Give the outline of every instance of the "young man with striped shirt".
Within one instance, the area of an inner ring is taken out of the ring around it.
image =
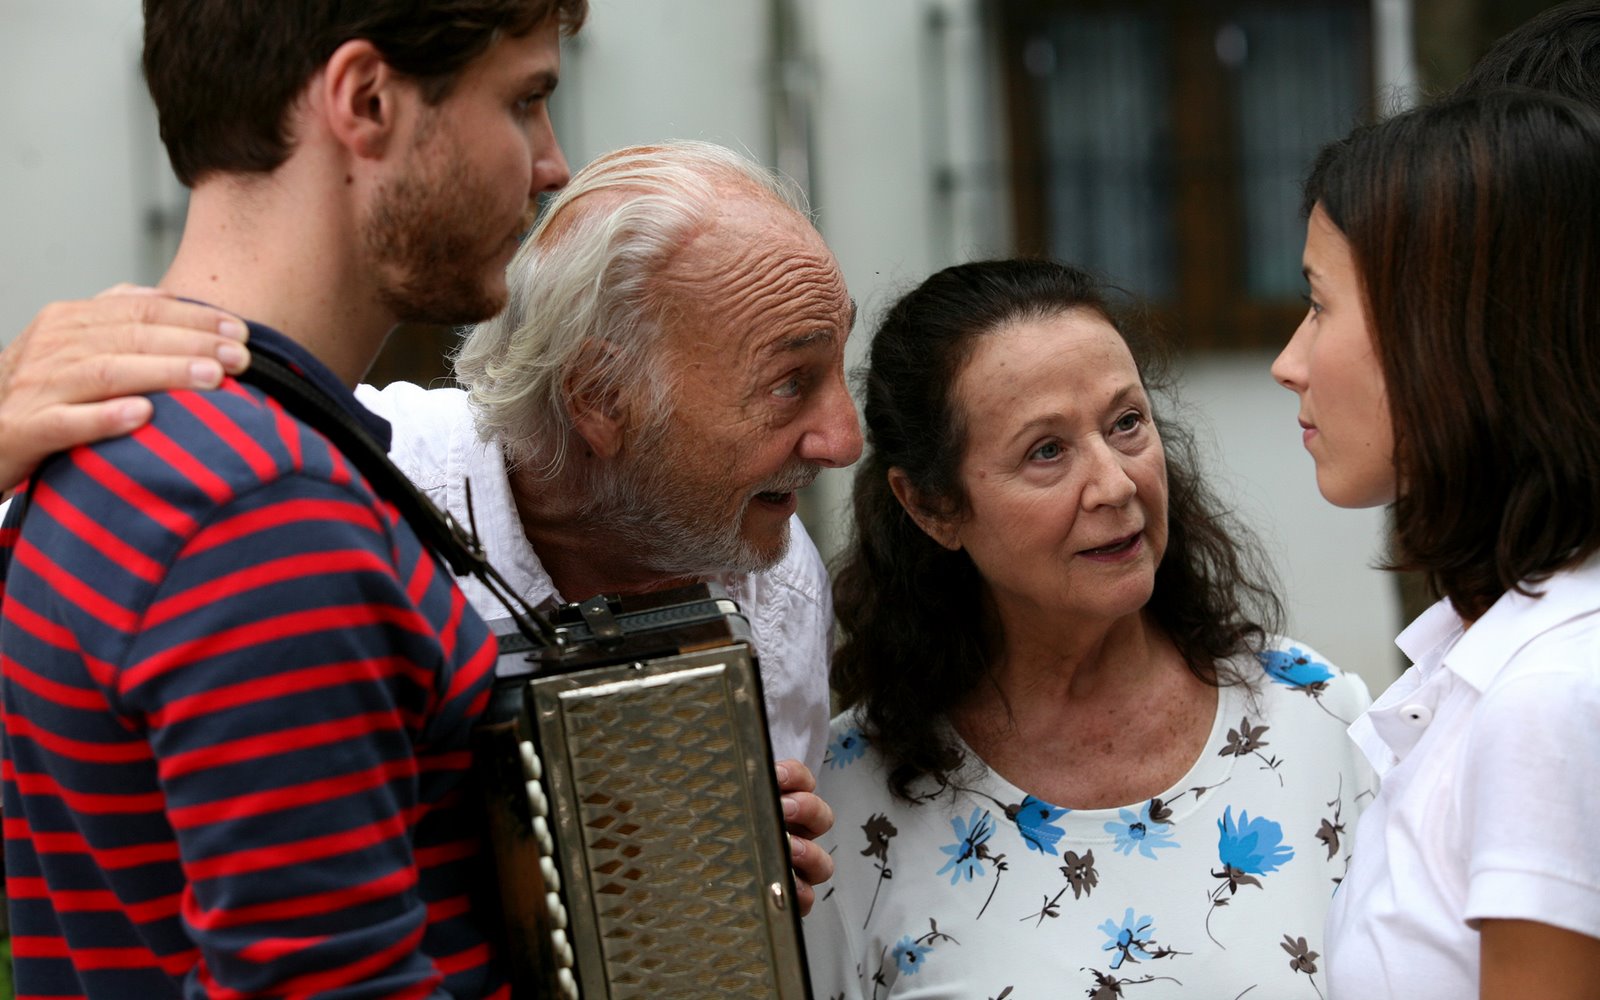
[[[470,726],[485,701],[494,644],[444,567],[331,443],[258,390],[227,379],[216,390],[157,393],[152,420],[130,436],[65,451],[43,464],[9,511],[0,538],[5,847],[18,995],[141,998],[209,996],[474,997],[505,995],[504,980],[476,919],[472,893],[487,885],[463,788]],[[308,0],[145,0],[145,68],[174,170],[193,190],[183,241],[161,287],[248,317],[251,351],[279,362],[385,446],[389,427],[359,406],[350,389],[399,322],[464,323],[493,316],[507,297],[503,274],[537,193],[562,186],[568,175],[545,109],[559,69],[558,34],[582,23],[586,0],[365,0],[357,5]]]

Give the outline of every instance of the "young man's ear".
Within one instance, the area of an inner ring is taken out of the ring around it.
[[[944,548],[953,551],[961,550],[958,519],[952,516],[933,512],[922,502],[918,492],[902,469],[893,466],[888,473],[889,484],[894,495],[902,507],[923,532]]]
[[[421,96],[414,82],[397,73],[384,59],[380,51],[367,39],[354,39],[341,44],[324,65],[322,72],[313,80],[311,97],[321,105],[322,114],[332,135],[357,156],[368,159],[380,158],[394,141],[398,128],[407,115],[416,115]]]
[[[604,377],[614,352],[611,345],[589,340],[580,352],[578,361],[563,381],[563,390],[568,416],[577,432],[596,456],[603,458],[614,458],[620,453],[627,438],[629,411],[613,379]]]

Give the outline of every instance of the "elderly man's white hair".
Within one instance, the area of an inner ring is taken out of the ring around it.
[[[574,392],[626,395],[642,430],[663,425],[673,384],[656,347],[670,305],[658,279],[665,265],[732,190],[774,200],[804,215],[807,211],[796,186],[739,154],[712,143],[682,140],[625,148],[599,157],[581,170],[551,203],[508,267],[509,306],[498,316],[471,329],[454,358],[455,377],[467,388],[482,438],[500,438],[509,461],[552,478],[562,471],[572,424],[567,401]],[[582,385],[567,385],[582,370]]]

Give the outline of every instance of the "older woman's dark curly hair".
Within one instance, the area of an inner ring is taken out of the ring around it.
[[[919,497],[940,512],[960,516],[967,507],[959,472],[967,431],[953,397],[957,379],[981,338],[1012,322],[1043,319],[1081,308],[1105,316],[1128,343],[1147,388],[1161,388],[1156,352],[1109,304],[1106,287],[1085,271],[1046,260],[1003,260],[962,264],[937,272],[891,307],[875,334],[864,379],[868,453],[858,468],[854,493],[855,536],[834,578],[835,607],[844,638],[833,659],[832,682],[845,708],[860,706],[867,736],[891,764],[891,788],[909,799],[909,785],[921,775],[949,776],[963,764],[963,752],[947,737],[942,716],[985,680],[1000,640],[986,618],[983,580],[966,552],[947,550],[924,533],[900,505],[889,486],[889,470],[902,469]],[[1157,419],[1167,460],[1169,539],[1147,609],[1174,642],[1195,675],[1214,686],[1242,681],[1222,662],[1243,651],[1260,649],[1282,614],[1262,561],[1198,478],[1189,435]]]

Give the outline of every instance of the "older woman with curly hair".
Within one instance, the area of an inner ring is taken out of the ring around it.
[[[872,342],[865,406],[870,451],[856,477],[855,538],[836,580],[835,602],[843,633],[832,674],[845,711],[835,720],[819,791],[835,808],[833,887],[806,922],[815,992],[826,997],[1239,997],[1317,996],[1323,915],[1349,856],[1348,836],[1372,779],[1343,730],[1367,705],[1366,688],[1302,645],[1274,636],[1277,597],[1197,476],[1186,440],[1156,418],[1149,353],[1087,273],[1046,261],[997,261],[960,265],[935,274],[891,308]]]

